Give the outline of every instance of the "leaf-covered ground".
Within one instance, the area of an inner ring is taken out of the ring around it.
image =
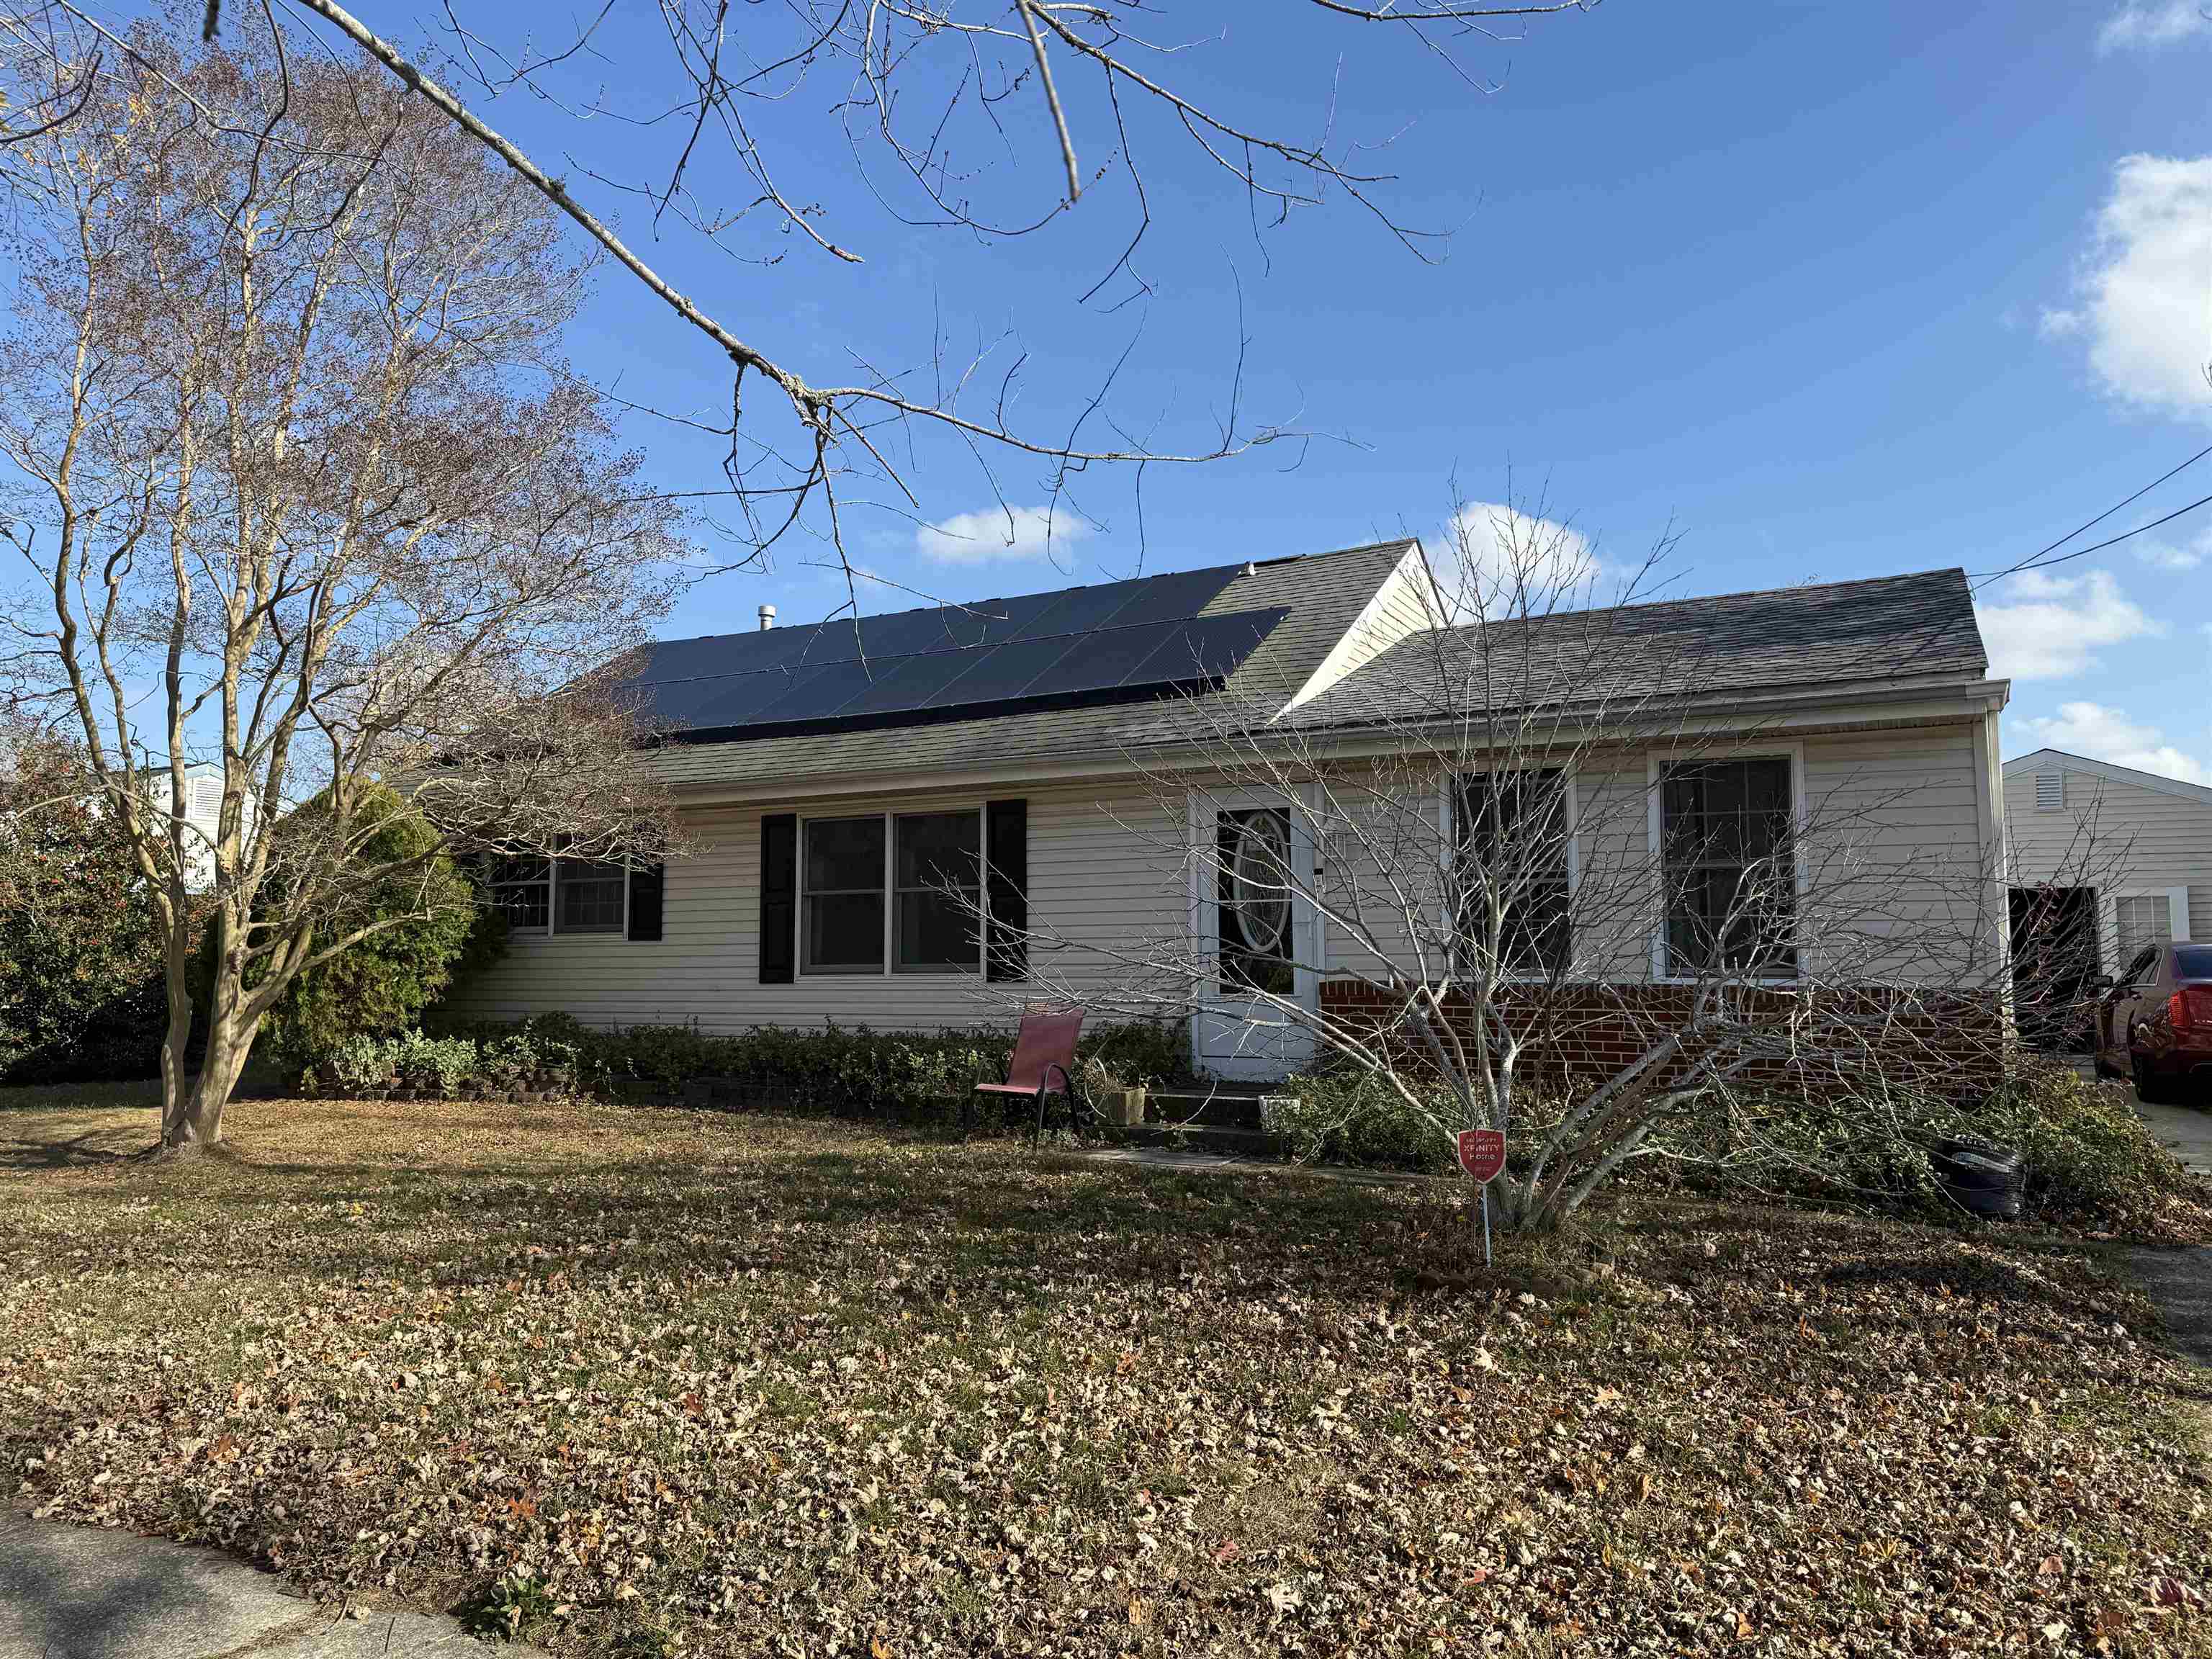
[[[2206,1384],[2146,1339],[2146,1305],[2087,1258],[2051,1243],[1778,1212],[1637,1201],[1610,1214],[1589,1241],[1482,1274],[1455,1216],[1416,1188],[1132,1170],[1014,1145],[921,1142],[843,1125],[592,1107],[245,1103],[233,1111],[230,1156],[167,1167],[118,1159],[150,1138],[150,1116],[82,1096],[19,1096],[0,1112],[0,1477],[52,1516],[222,1544],[322,1595],[474,1607],[560,1652],[763,1654],[2212,1653],[2212,1492],[2202,1441]]]

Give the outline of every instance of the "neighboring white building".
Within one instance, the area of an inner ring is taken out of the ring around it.
[[[2101,972],[2115,975],[2147,945],[2212,935],[2212,788],[2051,749],[2043,749],[2004,763],[2004,806],[2014,889],[2053,883],[2080,894],[2084,915],[2095,917],[2098,960]]]
[[[186,882],[191,891],[205,892],[213,884],[213,846],[218,830],[223,785],[223,769],[216,763],[197,763],[184,768]],[[246,829],[251,834],[253,803],[250,796],[246,802]],[[167,781],[157,770],[153,780],[155,790],[162,790]]]

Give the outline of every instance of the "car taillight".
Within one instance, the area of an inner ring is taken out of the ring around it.
[[[2212,1033],[2212,986],[2195,985],[2179,988],[2170,997],[2167,1009],[2169,1024],[2177,1031],[2203,1030]]]

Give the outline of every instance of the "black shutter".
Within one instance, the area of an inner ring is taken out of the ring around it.
[[[1027,836],[1025,799],[990,801],[987,808],[987,883],[989,918],[986,975],[989,981],[1019,981],[1029,977],[1027,927]]]
[[[761,983],[792,983],[794,979],[794,963],[798,822],[796,814],[778,814],[762,817],[760,924],[758,947],[758,977]]]
[[[657,863],[631,869],[628,873],[629,890],[627,938],[633,941],[659,941],[663,936],[665,866]]]

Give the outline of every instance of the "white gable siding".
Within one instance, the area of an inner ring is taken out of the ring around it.
[[[2100,930],[2108,967],[2117,967],[2113,901],[2124,895],[2185,895],[2188,933],[2199,940],[2212,938],[2212,795],[2161,780],[2140,783],[2069,765],[2068,757],[2046,753],[2006,772],[2004,798],[2013,880],[2017,885],[2056,880],[2068,885],[2093,884],[2100,890]],[[2054,771],[2063,775],[2063,805],[2057,811],[2037,810],[2037,776]]]

